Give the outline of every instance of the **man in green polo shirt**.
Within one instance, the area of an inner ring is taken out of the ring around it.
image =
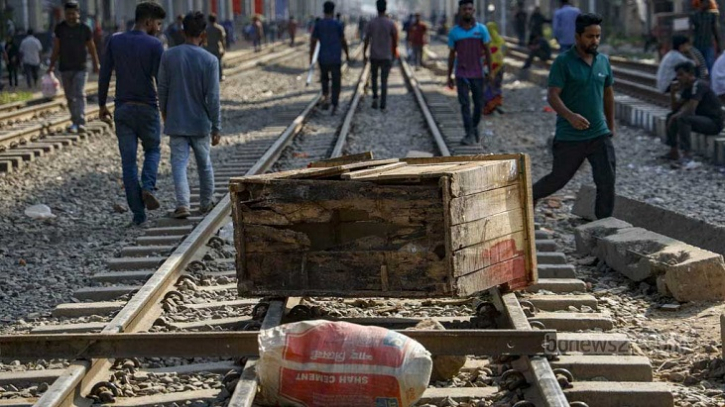
[[[556,132],[553,148],[554,159],[552,172],[537,182],[533,188],[534,201],[540,200],[552,194],[564,187],[573,177],[586,158],[591,165],[597,190],[595,214],[599,219],[611,216],[614,208],[615,188],[615,154],[612,139],[615,130],[614,109],[613,74],[607,57],[597,52],[601,36],[601,17],[595,14],[580,14],[576,20],[575,47],[559,55],[552,66],[549,78],[548,102],[557,113]]]

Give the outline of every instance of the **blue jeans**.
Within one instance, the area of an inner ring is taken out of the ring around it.
[[[190,148],[193,150],[196,161],[200,183],[200,206],[203,208],[213,203],[214,181],[214,177],[212,164],[210,156],[211,140],[211,136],[202,136],[191,137],[183,136],[171,136],[170,141],[172,174],[174,179],[177,208],[183,207],[190,208],[190,190],[187,177],[187,170]]]
[[[150,105],[132,104],[123,104],[115,109],[115,122],[116,130],[122,162],[123,172],[123,180],[128,204],[134,216],[134,223],[143,223],[146,219],[145,209],[142,197],[142,189],[153,193],[155,189],[160,156],[160,122],[158,110]],[[144,160],[141,177],[141,184],[139,184],[137,161],[137,152],[139,139],[144,151]]]
[[[86,99],[85,87],[87,79],[87,71],[61,71],[61,79],[69,110],[70,110],[72,122],[75,125],[85,125],[86,123],[85,117]]]
[[[461,108],[462,115],[466,136],[478,135],[478,127],[481,120],[483,105],[483,78],[477,78],[473,79],[467,78],[457,78],[456,81],[457,82],[458,98]],[[468,94],[470,93],[473,99],[473,112],[471,112],[471,99]]]
[[[705,47],[697,48],[703,56],[707,67],[708,71],[711,75],[713,65],[714,65],[716,59],[715,56],[715,51],[714,47],[710,46],[712,47]]]

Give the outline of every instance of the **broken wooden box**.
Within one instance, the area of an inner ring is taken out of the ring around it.
[[[404,297],[466,296],[497,286],[513,289],[522,289],[537,280],[529,161],[526,155],[508,155],[367,161],[344,164],[318,162],[315,168],[231,179],[230,186],[237,254],[236,261],[240,295],[309,296],[379,296]]]

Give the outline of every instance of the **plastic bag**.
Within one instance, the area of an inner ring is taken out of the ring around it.
[[[60,83],[53,73],[51,72],[42,76],[41,83],[41,91],[44,97],[49,98],[55,97],[59,91]]]
[[[42,204],[37,204],[39,205],[34,205],[27,208],[24,210],[25,215],[33,219],[40,220],[55,218],[56,216],[52,213],[51,208],[46,205]]]
[[[260,359],[257,365],[257,372],[262,393],[262,402],[266,405],[317,407],[404,407],[413,405],[422,395],[429,383],[432,367],[432,360],[429,352],[419,343],[401,334],[383,328],[362,326],[343,322],[317,321],[304,321],[261,331],[259,335]]]

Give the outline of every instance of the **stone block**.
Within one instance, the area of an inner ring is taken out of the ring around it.
[[[697,301],[720,300],[725,299],[725,263],[721,255],[678,242],[676,244],[668,245],[665,249],[654,255],[652,262],[654,270],[657,275],[664,274],[666,287],[675,299],[679,301]]]
[[[622,229],[632,228],[633,227],[630,223],[614,218],[607,218],[599,220],[577,227],[575,231],[576,250],[579,255],[585,256],[593,254],[597,246],[597,240],[615,233]]]
[[[695,247],[665,236],[640,228],[627,228],[599,240],[596,251],[597,255],[611,267],[631,279],[638,282],[648,279],[655,279],[659,293],[670,293],[677,301],[704,301],[725,299],[725,263],[721,255]]]
[[[638,282],[655,276],[649,256],[662,250],[674,240],[641,228],[628,228],[621,230],[617,233],[601,238],[598,242],[596,250],[597,257],[605,261],[609,266],[631,279]]]

